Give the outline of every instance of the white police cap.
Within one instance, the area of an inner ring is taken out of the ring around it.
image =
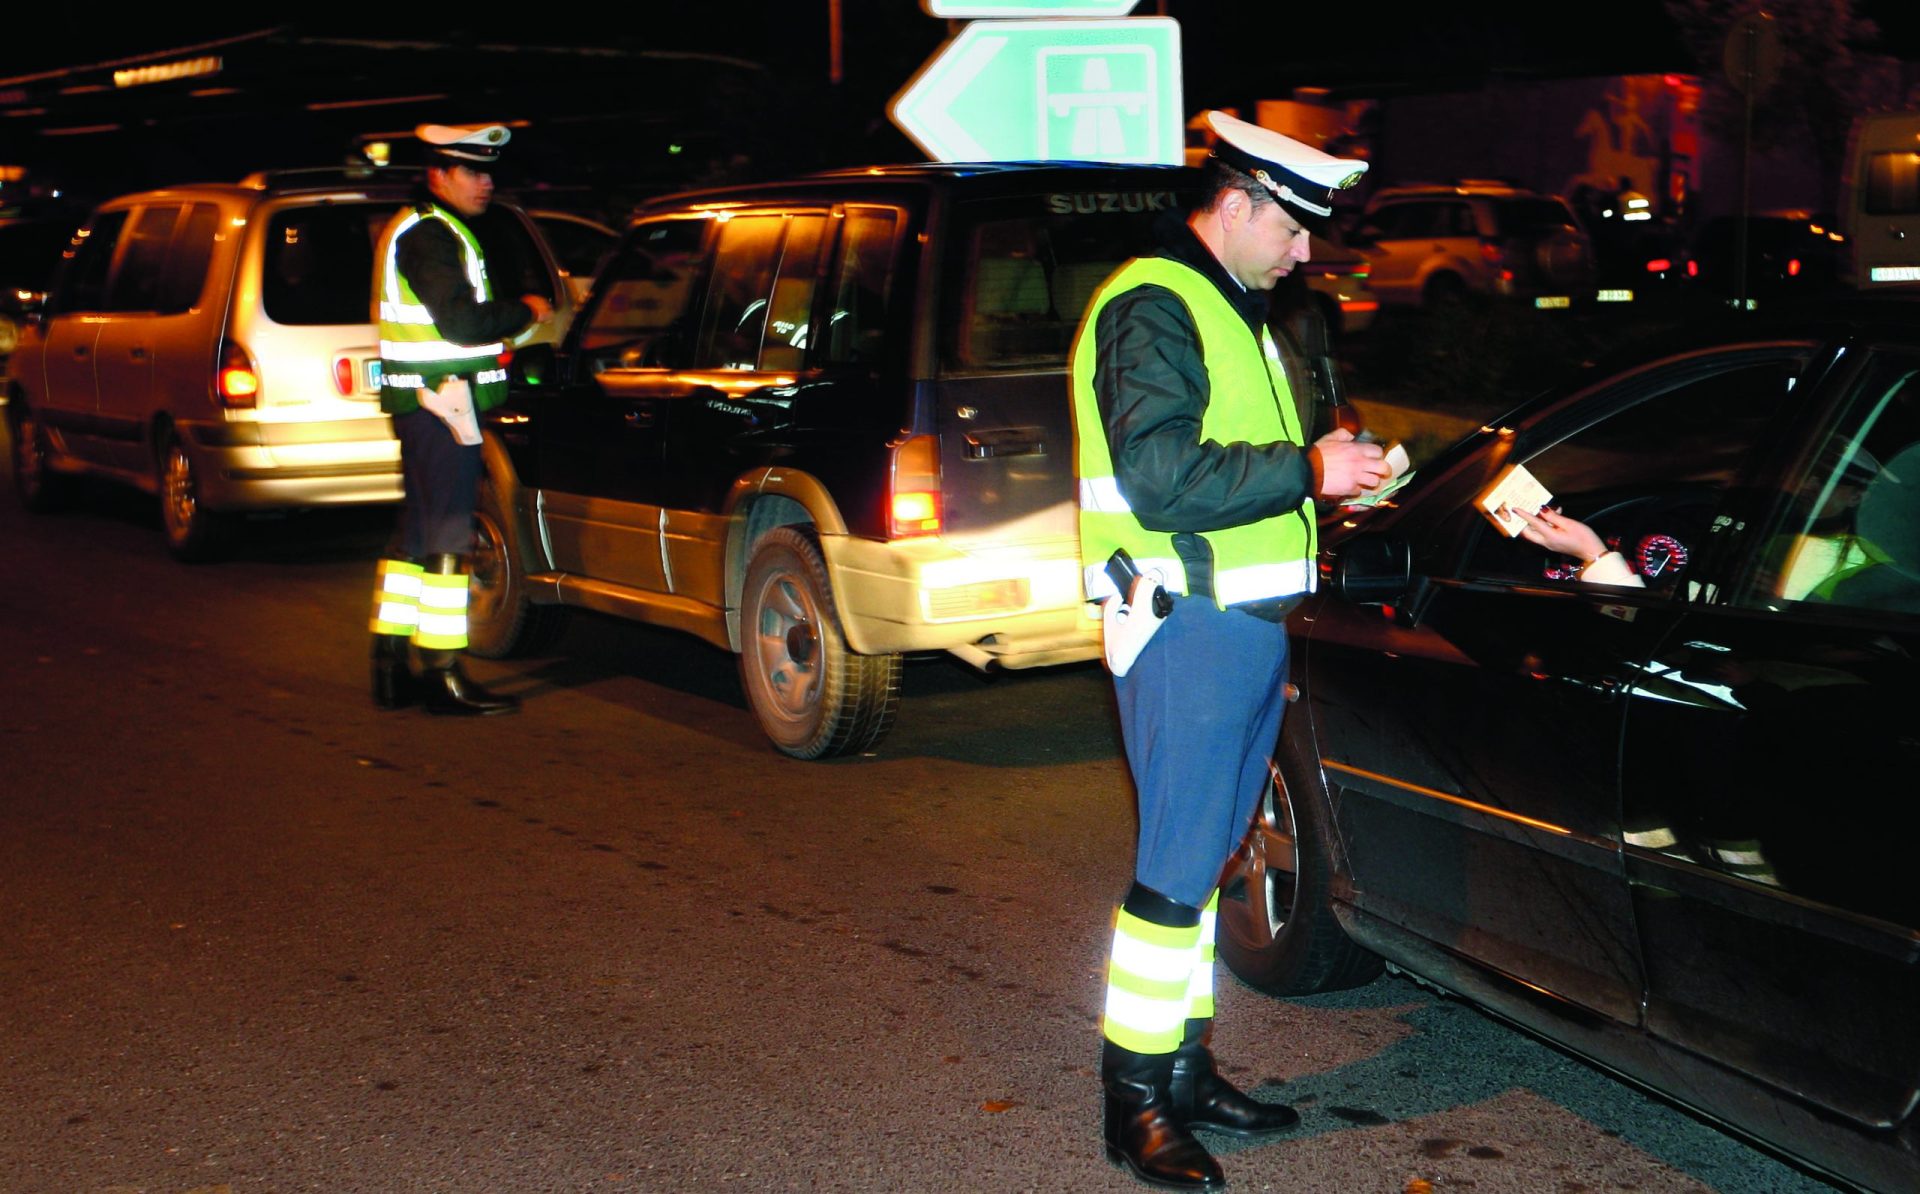
[[[1355,185],[1369,167],[1365,160],[1339,158],[1291,138],[1218,111],[1208,111],[1204,118],[1218,139],[1211,153],[1223,162],[1254,178],[1311,229],[1321,228],[1332,215],[1331,193]]]
[[[463,165],[475,168],[490,166],[498,161],[501,148],[510,140],[510,130],[499,124],[455,126],[424,124],[416,128],[415,134],[428,149],[432,158],[450,165]]]

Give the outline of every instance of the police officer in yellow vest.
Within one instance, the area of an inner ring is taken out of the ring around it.
[[[513,712],[518,701],[489,692],[464,676],[458,653],[467,646],[468,579],[461,560],[472,541],[472,517],[481,457],[477,415],[506,398],[505,341],[531,324],[551,318],[551,305],[539,294],[497,300],[491,291],[482,247],[468,224],[485,213],[493,193],[492,171],[510,134],[506,128],[423,125],[415,131],[428,152],[424,192],[390,221],[377,250],[374,304],[381,344],[382,408],[391,414],[400,446],[406,500],[394,541],[379,566],[373,618],[372,680],[375,703],[388,709],[418,702],[433,714],[478,715]],[[408,664],[409,643],[418,651],[421,672],[416,678]]]
[[[1098,290],[1078,334],[1071,363],[1083,555],[1089,597],[1121,601],[1106,566],[1117,548],[1173,595],[1170,612],[1114,682],[1127,755],[1138,793],[1139,831],[1134,882],[1116,916],[1103,1025],[1104,1138],[1109,1157],[1152,1185],[1209,1191],[1225,1185],[1220,1167],[1193,1135],[1195,1129],[1255,1138],[1290,1128],[1299,1118],[1288,1106],[1254,1100],[1220,1077],[1207,1044],[1213,1008],[1213,931],[1218,879],[1261,798],[1281,717],[1288,651],[1284,617],[1315,585],[1315,495],[1342,499],[1376,487],[1390,475],[1380,448],[1338,429],[1309,444],[1305,378],[1290,380],[1267,324],[1269,289],[1309,257],[1309,235],[1330,221],[1332,192],[1356,182],[1366,163],[1340,159],[1216,111],[1206,117],[1219,140],[1207,164],[1200,206],[1168,230],[1158,254],[1128,262]]]

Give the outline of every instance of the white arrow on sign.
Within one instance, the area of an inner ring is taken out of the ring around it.
[[[1008,37],[988,35],[973,39],[947,69],[928,73],[926,92],[916,97],[911,89],[900,99],[899,110],[916,112],[924,126],[925,136],[906,130],[924,145],[940,145],[950,160],[987,161],[991,156],[984,146],[955,119],[952,113],[955,100],[1006,45]]]

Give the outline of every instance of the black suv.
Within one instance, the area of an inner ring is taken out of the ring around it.
[[[1151,167],[955,165],[873,168],[654,200],[637,213],[558,352],[522,351],[512,401],[490,415],[471,631],[475,651],[499,657],[549,639],[558,614],[577,607],[685,630],[736,653],[752,711],[778,748],[803,759],[864,750],[895,718],[904,652],[948,651],[977,666],[1025,667],[1096,658],[1100,631],[1082,590],[1066,360],[1080,318],[1097,286],[1126,258],[1150,246],[1152,221],[1195,185],[1192,171]]]

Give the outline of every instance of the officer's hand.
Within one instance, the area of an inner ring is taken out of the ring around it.
[[[521,301],[532,311],[534,324],[545,323],[551,319],[553,311],[551,303],[543,297],[537,294],[528,294],[521,296]]]
[[[1351,498],[1378,488],[1391,478],[1392,472],[1384,457],[1384,449],[1380,444],[1356,441],[1351,431],[1337,429],[1318,439],[1309,452],[1316,480],[1316,496],[1325,499]]]

